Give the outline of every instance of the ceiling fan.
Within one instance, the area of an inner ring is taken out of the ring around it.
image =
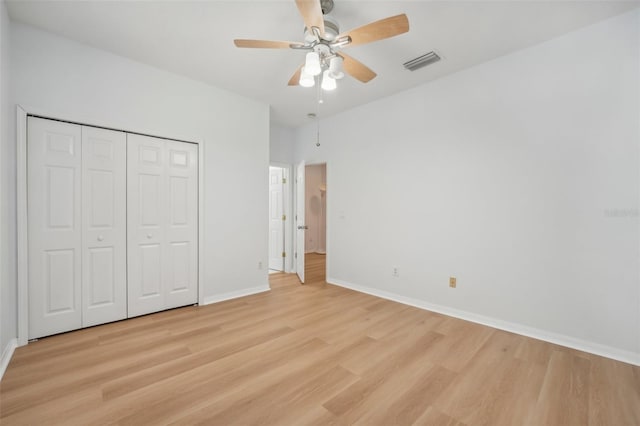
[[[327,15],[333,8],[334,0],[294,0],[305,23],[304,42],[277,41],[242,39],[235,39],[234,43],[237,47],[246,48],[292,49],[307,51],[305,62],[298,68],[289,81],[290,86],[300,85],[304,87],[315,86],[316,78],[324,90],[332,90],[336,88],[336,80],[343,78],[345,72],[360,81],[365,83],[376,77],[376,73],[360,62],[342,51],[344,47],[360,45],[392,37],[408,32],[409,28],[408,18],[405,14],[401,14],[376,21],[346,32],[340,32],[338,24],[331,16]]]

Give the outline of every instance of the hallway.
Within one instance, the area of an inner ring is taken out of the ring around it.
[[[311,253],[307,253],[305,256],[305,284],[311,285],[316,284],[326,284],[326,254]]]

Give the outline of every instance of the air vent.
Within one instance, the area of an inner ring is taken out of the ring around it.
[[[442,58],[432,51],[428,53],[411,60],[403,64],[403,65],[407,70],[414,71],[421,68],[436,62]]]

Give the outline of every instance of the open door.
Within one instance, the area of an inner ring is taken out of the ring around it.
[[[305,162],[303,161],[297,165],[296,172],[296,252],[295,256],[296,264],[296,271],[300,280],[304,285],[305,259],[305,230],[308,228],[305,224]]]

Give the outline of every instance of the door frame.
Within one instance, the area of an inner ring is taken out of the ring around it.
[[[203,236],[204,230],[204,178],[205,174],[204,161],[204,139],[195,137],[175,137],[171,135],[162,135],[148,129],[133,129],[117,123],[107,123],[93,118],[81,117],[70,117],[54,112],[17,104],[16,109],[16,143],[17,217],[17,318],[18,326],[17,340],[18,346],[25,346],[28,342],[28,247],[27,192],[27,117],[31,116],[112,130],[114,130],[196,144],[198,149],[198,304],[204,305],[204,293],[203,288],[204,266],[203,258],[204,248]]]
[[[329,163],[328,161],[320,160],[308,162],[305,160],[300,160],[305,162],[305,168],[308,166],[325,165],[326,183],[327,190],[325,193],[325,209],[324,213],[325,227],[325,280],[329,276],[328,272],[331,258],[329,247],[330,247],[330,220],[329,222],[330,214],[330,205],[329,188],[331,188],[330,182]],[[293,262],[293,268],[291,272],[297,272],[295,262]],[[297,191],[292,187],[293,196],[296,197]],[[293,206],[297,205],[297,201],[295,198],[292,204]],[[292,231],[295,232],[295,222],[292,226]],[[297,251],[297,245],[292,248]],[[297,214],[297,210],[292,213]],[[306,196],[306,189],[305,191],[305,198]]]
[[[284,261],[283,273],[290,273],[294,271],[293,258],[293,246],[292,233],[293,229],[291,224],[293,216],[293,207],[291,201],[293,200],[293,196],[292,192],[293,186],[291,183],[292,175],[292,165],[290,164],[270,161],[269,167],[277,167],[283,169],[283,175],[287,181],[283,185],[283,213],[285,214],[286,218],[283,228],[284,238],[284,250],[286,254]]]
[[[295,188],[294,192],[295,198],[295,218],[293,226],[295,246],[294,263],[295,271],[301,284],[305,283],[306,262],[304,249],[306,238],[306,218],[304,213],[306,200],[306,162],[303,159],[295,164]],[[300,179],[302,175],[301,169],[305,175],[301,186]],[[303,225],[300,225],[300,218],[302,218]],[[301,202],[300,195],[302,192],[303,198]],[[305,233],[300,237],[301,230]],[[299,244],[302,242],[302,250]],[[302,256],[300,257],[301,252]]]

